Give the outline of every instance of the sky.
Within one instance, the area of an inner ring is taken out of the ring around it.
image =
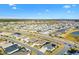
[[[10,18],[23,19],[79,19],[79,4],[0,4],[0,18],[4,18],[2,19],[6,18]]]

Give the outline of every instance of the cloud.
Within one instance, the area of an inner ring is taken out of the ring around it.
[[[12,7],[12,9],[16,10],[17,8],[16,7]]]
[[[38,14],[39,15],[41,15],[40,11]]]
[[[8,5],[12,8],[10,9],[16,10],[17,9],[15,4],[10,4]]]
[[[76,7],[75,3],[74,5],[73,3],[72,7]]]
[[[67,13],[72,13],[71,10],[68,10]]]
[[[64,5],[64,9],[65,8],[67,9],[72,8],[77,6],[74,4],[70,5]]]
[[[70,6],[72,5],[64,5],[64,8],[68,8],[67,9],[72,7]]]
[[[49,12],[49,9],[46,9],[46,12]]]
[[[14,4],[9,4],[9,6],[17,6]]]

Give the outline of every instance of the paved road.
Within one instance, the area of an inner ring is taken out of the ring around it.
[[[69,47],[68,45],[63,46],[65,47],[56,55],[64,55],[65,52],[68,51]]]
[[[59,50],[58,54],[63,54],[65,51],[68,50],[69,47],[69,45],[73,46],[74,45],[74,42],[72,42],[68,40],[62,39],[61,38],[57,38],[57,37],[56,38],[53,38],[49,36],[42,35],[38,33],[38,34],[33,34],[35,37],[37,36],[44,39],[47,39],[51,41],[58,42],[64,45],[64,48],[62,48]],[[33,50],[38,52],[38,54],[44,54],[44,53],[36,49],[26,45],[26,44],[24,44],[17,41],[13,40],[15,42],[19,44],[20,44],[32,50]],[[79,44],[76,44],[77,46],[79,46]],[[26,33],[30,35],[30,33]],[[12,40],[12,39],[9,39]],[[57,52],[56,53],[57,54]],[[23,33],[23,32],[22,32]],[[32,33],[31,33],[32,34]],[[60,52],[60,53],[59,53]]]
[[[57,52],[54,53],[56,54],[63,55],[70,47],[74,47],[74,44],[76,44],[77,47],[79,47],[79,43],[76,43],[73,42],[66,39],[59,38],[57,37],[53,38],[49,36],[41,35],[38,34],[38,36],[43,37],[50,40],[51,41],[58,42],[62,44],[63,46],[64,44],[64,48],[62,48]]]
[[[20,42],[14,39],[9,39],[11,38],[5,37],[9,40],[12,41],[25,47],[31,50],[33,50],[37,52],[37,55],[44,55],[44,53],[36,49],[31,47],[26,44]],[[3,36],[3,38],[4,38],[4,37]]]
[[[44,53],[36,49],[26,45],[27,44],[24,44],[15,40],[11,39],[8,39],[19,44],[21,44],[21,45],[26,47],[32,50],[37,51],[38,56],[39,55],[43,55]],[[36,34],[32,34],[36,36],[35,37],[37,36],[41,38],[41,39],[45,39],[43,38],[50,40],[51,40],[52,43],[54,43],[51,39],[51,38],[45,36],[45,37],[41,35],[37,34],[39,35]],[[58,51],[62,50],[60,49],[61,50],[56,50]],[[29,34],[30,34],[30,33],[29,32]]]

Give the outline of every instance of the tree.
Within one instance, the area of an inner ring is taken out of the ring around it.
[[[2,50],[0,50],[0,55],[3,55]]]

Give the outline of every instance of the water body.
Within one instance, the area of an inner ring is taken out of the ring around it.
[[[79,31],[75,31],[75,32],[70,33],[74,36],[79,36]]]

